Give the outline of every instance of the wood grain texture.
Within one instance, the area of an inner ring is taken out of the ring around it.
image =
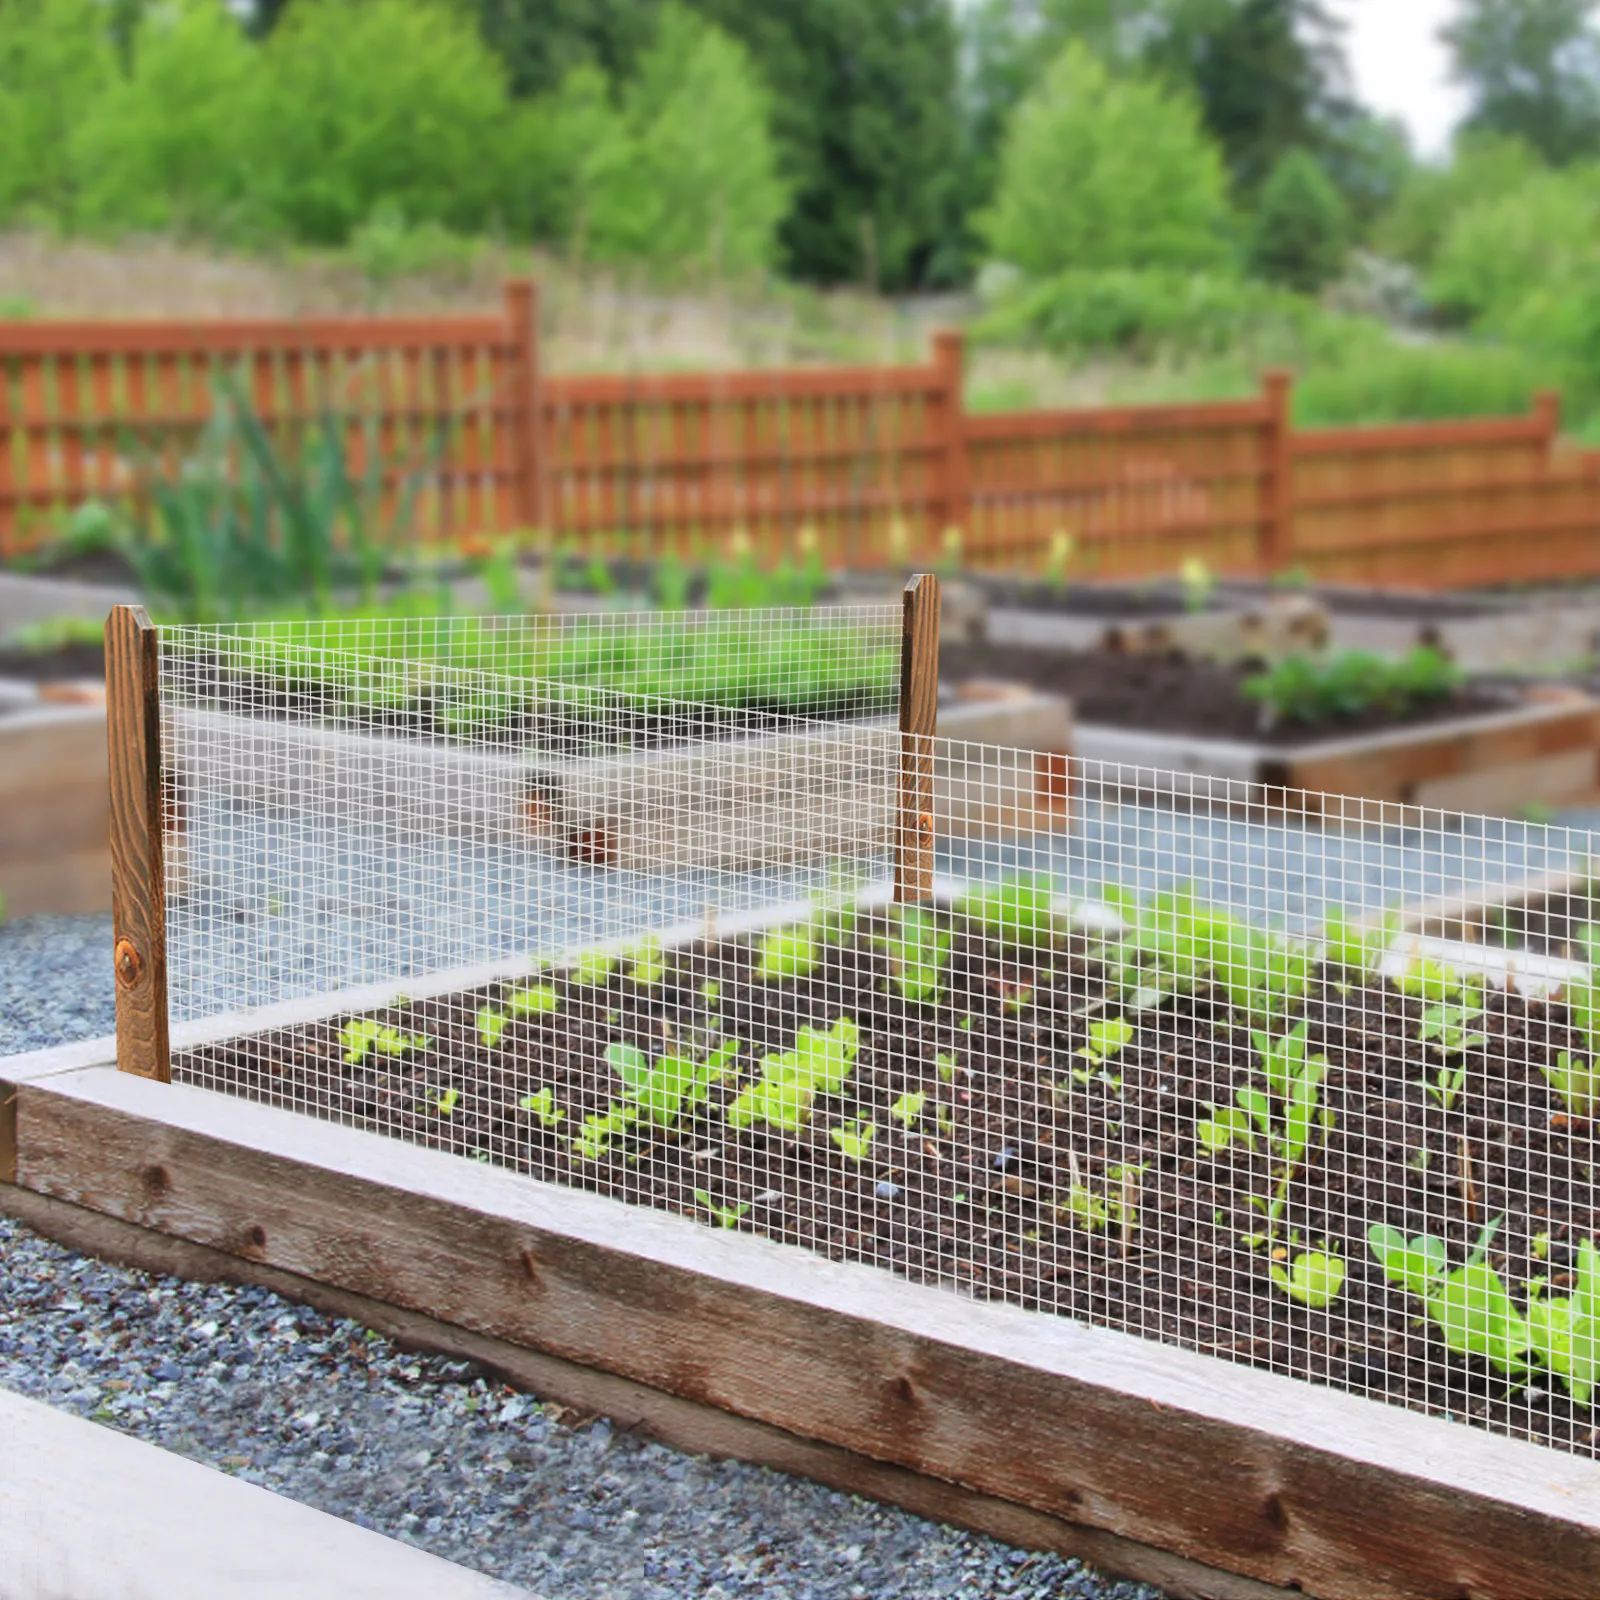
[[[1267,415],[1265,449],[1265,474],[1261,490],[1262,504],[1260,567],[1269,574],[1285,570],[1292,561],[1295,525],[1295,498],[1292,444],[1292,374],[1275,370],[1265,376],[1263,389]]]
[[[934,741],[937,731],[939,656],[940,582],[933,574],[915,574],[904,589],[899,718],[900,747],[895,843],[895,902],[910,905],[932,894],[934,865]]]
[[[842,1492],[899,1506],[918,1515],[996,1537],[1018,1547],[1079,1558],[1113,1574],[1158,1586],[1174,1600],[1288,1600],[1292,1592],[1203,1566],[1162,1550],[1072,1523],[732,1414],[414,1311],[25,1190],[0,1184],[0,1211],[73,1250],[140,1269],[196,1281],[252,1284],[380,1332],[406,1349],[475,1361],[506,1383],[585,1416],[605,1415],[621,1430],[715,1459],[737,1459],[819,1482]]]
[[[1600,1469],[1595,1463],[1144,1341],[904,1282],[868,1267],[840,1263],[280,1111],[95,1069],[21,1086],[17,1180],[23,1188],[409,1310],[1043,1514],[1326,1600],[1589,1599],[1600,1592]]]
[[[539,298],[537,285],[531,280],[518,280],[505,285],[505,304],[512,349],[509,372],[512,390],[512,413],[513,455],[516,465],[516,515],[526,530],[542,529],[545,515],[543,486],[544,424],[539,343]]]
[[[106,623],[107,728],[111,805],[110,834],[112,867],[113,961],[119,1067],[123,1072],[170,1082],[166,956],[165,895],[158,635],[143,607],[117,606]]]

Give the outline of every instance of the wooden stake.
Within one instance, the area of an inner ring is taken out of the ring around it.
[[[122,1071],[169,1083],[171,1075],[168,1023],[158,635],[143,607],[120,605],[112,609],[105,628],[105,646],[110,785],[113,929],[118,1067]]]
[[[933,885],[933,742],[936,734],[939,657],[940,583],[934,574],[913,575],[904,589],[899,723],[900,747],[895,863],[895,903],[908,904],[930,897]]]

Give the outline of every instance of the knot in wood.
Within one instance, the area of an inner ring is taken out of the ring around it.
[[[114,954],[114,962],[117,979],[125,987],[130,988],[137,984],[142,973],[144,964],[142,956],[129,939],[123,938],[117,941]]]
[[[934,822],[931,813],[921,811],[917,818],[917,830],[919,838],[923,841],[931,840],[934,828]]]

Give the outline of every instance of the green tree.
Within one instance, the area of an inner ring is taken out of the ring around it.
[[[875,281],[891,289],[937,277],[959,232],[961,198],[957,31],[950,0],[692,0],[695,8],[745,44],[774,96],[774,131],[793,201],[780,232],[785,265],[796,276],[819,281]]]
[[[597,194],[616,182],[634,160],[634,146],[625,120],[614,100],[610,81],[598,67],[587,63],[571,70],[556,90],[524,102],[517,108],[513,130],[507,142],[506,194],[509,220],[518,233],[560,246],[577,259],[586,254]]]
[[[297,237],[319,243],[339,243],[381,204],[397,207],[406,220],[474,230],[488,224],[501,200],[504,143],[510,121],[503,68],[460,12],[426,0],[296,0],[264,46],[265,81],[251,125],[254,184],[266,212]]]
[[[72,216],[76,200],[76,177],[72,154],[74,133],[86,112],[111,85],[115,67],[107,14],[97,0],[0,0],[0,219],[31,210],[65,219]]]
[[[471,0],[485,40],[504,62],[513,94],[523,96],[554,91],[576,67],[589,63],[614,79],[630,74],[655,31],[658,0]]]
[[[1083,267],[1203,267],[1225,258],[1228,217],[1225,174],[1219,154],[1205,136],[1193,104],[1155,84],[1132,77],[1117,77],[1083,45],[1068,45],[1016,112],[1005,141],[996,200],[980,226],[993,253],[1038,277]]]
[[[1519,140],[1471,132],[1458,136],[1451,159],[1447,163],[1418,165],[1411,170],[1388,210],[1377,223],[1374,233],[1375,247],[1384,253],[1423,269],[1430,267],[1456,217],[1465,209],[1515,192],[1540,172],[1541,164],[1534,152]]]
[[[1344,202],[1316,159],[1304,150],[1295,150],[1282,157],[1263,187],[1252,225],[1249,246],[1249,265],[1256,275],[1304,293],[1315,293],[1340,274],[1347,254],[1349,219]]]
[[[220,0],[166,0],[143,11],[130,42],[130,70],[85,111],[75,150],[83,184],[82,212],[86,220],[152,229],[171,226],[223,229],[245,216],[250,190],[248,131],[262,82],[260,52]]]
[[[1600,42],[1593,25],[1596,0],[1460,0],[1457,15],[1440,30],[1451,54],[1453,77],[1467,89],[1471,101],[1466,126],[1522,139],[1556,164],[1600,148]]]
[[[665,6],[656,39],[641,58],[637,77],[627,86],[621,103],[627,141],[616,141],[599,167],[586,175],[589,238],[596,256],[647,261],[662,268],[702,266],[714,275],[743,275],[766,268],[774,256],[777,228],[788,204],[770,131],[770,102],[742,45],[675,3]]]

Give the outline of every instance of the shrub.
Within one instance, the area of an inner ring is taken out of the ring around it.
[[[1296,421],[1305,426],[1334,426],[1526,413],[1535,394],[1560,374],[1532,354],[1512,347],[1458,343],[1408,345],[1371,341],[1358,346],[1339,359],[1313,366],[1298,383],[1295,398]]]
[[[265,46],[265,81],[251,125],[252,172],[268,214],[290,233],[314,243],[340,243],[383,202],[395,204],[410,223],[436,222],[464,230],[484,227],[500,199],[502,146],[510,123],[503,68],[460,12],[429,0],[295,0]]]
[[[29,209],[69,218],[75,204],[75,172],[72,158],[73,134],[88,110],[113,82],[114,62],[108,35],[108,13],[96,0],[4,0],[0,5],[0,220]]]
[[[1542,169],[1538,156],[1518,140],[1478,134],[1459,138],[1451,162],[1446,166],[1422,165],[1413,168],[1390,210],[1377,222],[1372,243],[1379,252],[1424,269],[1431,266],[1455,218],[1465,209],[1514,193]]]
[[[1347,253],[1349,221],[1344,203],[1316,159],[1304,150],[1291,150],[1280,160],[1262,190],[1252,228],[1249,252],[1251,270],[1261,277],[1305,293],[1315,293],[1339,275]]]
[[[248,134],[262,82],[260,52],[220,0],[168,0],[142,13],[132,39],[130,69],[87,111],[77,139],[76,156],[83,175],[83,214],[90,220],[154,229],[172,225],[217,228],[242,215],[250,188]]]
[[[1289,656],[1270,671],[1246,680],[1242,693],[1261,704],[1268,725],[1286,721],[1313,724],[1375,712],[1398,717],[1451,697],[1461,685],[1464,675],[1442,654],[1420,647],[1397,661],[1355,650],[1327,657]]]
[[[996,200],[980,225],[991,252],[1038,277],[1074,268],[1137,267],[1193,268],[1213,266],[1226,259],[1229,216],[1223,160],[1202,131],[1198,112],[1189,102],[1147,81],[1115,76],[1082,45],[1073,44],[1057,57],[1016,111],[1003,148]]]

